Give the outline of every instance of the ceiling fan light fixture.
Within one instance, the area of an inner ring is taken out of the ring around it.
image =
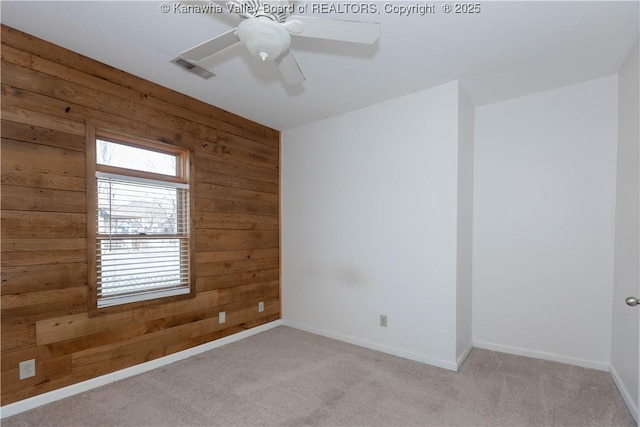
[[[259,17],[242,21],[237,28],[237,36],[246,46],[250,53],[264,61],[267,60],[274,60],[289,48],[291,40],[289,32],[280,24],[266,17]]]

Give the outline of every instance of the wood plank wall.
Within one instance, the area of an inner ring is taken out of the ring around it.
[[[1,405],[7,404],[205,343],[280,318],[279,267],[279,132],[234,115],[2,25],[1,112],[1,259]],[[89,318],[87,296],[87,209],[85,163],[85,131],[88,123],[100,128],[190,148],[195,153],[195,260],[196,296],[191,299]],[[35,358],[37,376],[19,381],[18,362]],[[218,325],[218,311],[227,311],[227,323]],[[265,301],[265,312],[258,312],[258,301]]]

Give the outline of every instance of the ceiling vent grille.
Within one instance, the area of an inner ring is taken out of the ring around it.
[[[201,67],[190,62],[179,56],[179,57],[173,59],[171,62],[183,69],[200,77],[204,79],[208,79],[216,75],[215,74]]]

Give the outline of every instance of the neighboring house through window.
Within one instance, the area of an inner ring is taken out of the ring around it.
[[[95,297],[95,307],[99,308],[166,297],[188,294],[192,289],[191,264],[189,157],[188,150],[157,143],[104,133],[98,133],[94,136],[91,157],[95,158],[91,193],[95,194],[92,208],[88,214],[96,220],[89,226],[95,236],[93,260],[95,271],[92,280],[92,293]]]

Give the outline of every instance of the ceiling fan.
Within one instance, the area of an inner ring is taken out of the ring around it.
[[[287,84],[294,85],[302,83],[305,78],[289,48],[292,36],[296,36],[368,44],[374,44],[380,36],[380,23],[326,19],[314,17],[293,15],[294,3],[288,0],[233,0],[226,3],[227,9],[238,14],[244,18],[237,27],[181,53],[179,57],[188,60],[199,61],[238,43],[243,43],[252,54],[263,61],[274,61]]]

